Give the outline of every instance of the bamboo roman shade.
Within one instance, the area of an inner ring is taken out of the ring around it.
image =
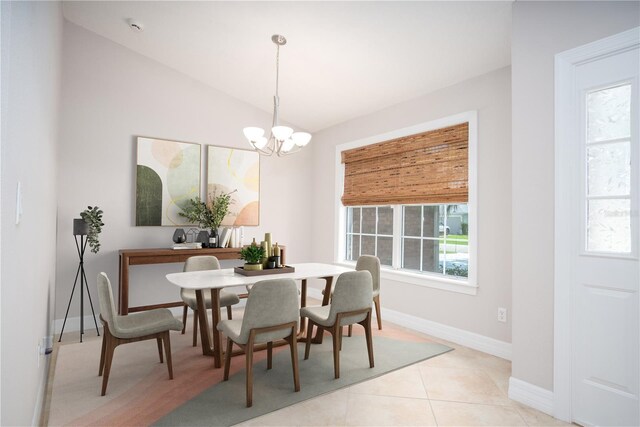
[[[345,165],[344,190],[342,201],[344,206],[405,204],[450,203],[464,203],[468,201],[468,122],[452,126],[353,149],[342,152],[342,161]]]

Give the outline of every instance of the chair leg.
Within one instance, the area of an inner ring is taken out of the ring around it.
[[[294,389],[297,393],[300,389],[299,370],[298,363],[297,346],[296,331],[293,327],[291,336],[287,340],[289,343],[291,351],[292,366],[294,379]]]
[[[245,350],[246,356],[246,406],[251,408],[252,404],[253,370],[253,341],[254,340],[250,339],[246,346]]]
[[[117,344],[114,340],[117,340],[109,335],[105,334],[105,338],[107,338],[107,343],[106,347],[105,358],[101,396],[105,396],[106,392],[114,351]]]
[[[348,327],[348,336],[351,337],[352,337],[353,326],[351,323]]]
[[[161,337],[157,337],[157,343],[158,351],[159,355],[160,363],[163,363],[162,344],[162,339]]]
[[[184,335],[186,330],[186,323],[188,311],[188,305],[185,304],[183,310],[183,327],[181,333],[182,334]]]
[[[271,341],[267,343],[267,370],[273,369],[272,368],[273,348],[273,342]]]
[[[105,354],[107,341],[107,337],[105,332],[103,332],[102,344],[100,361],[99,370],[99,376],[102,376],[105,362]]]
[[[232,352],[233,341],[229,338],[227,338],[227,347],[225,355],[224,377],[223,379],[224,381],[228,381],[229,377],[230,365],[231,360]]]
[[[196,310],[194,310],[193,329],[193,342],[192,346],[195,347],[197,346],[197,342],[198,322],[198,311]]]
[[[338,330],[338,335],[339,351],[343,350],[342,349],[342,345],[343,331],[343,327],[339,327]]]
[[[335,379],[340,379],[340,364],[339,360],[340,358],[339,353],[340,349],[339,348],[340,344],[339,340],[341,328],[339,325],[339,320],[337,320],[335,325],[332,329],[333,347],[334,369],[334,373]]]
[[[169,379],[172,380],[173,378],[172,359],[171,352],[170,339],[170,335],[169,331],[167,331],[163,333],[162,341],[164,342],[165,354],[167,362],[168,371],[169,375]]]
[[[369,360],[370,364],[370,368],[374,368],[374,363],[373,346],[372,341],[371,318],[371,313],[370,311],[367,317],[361,324],[364,326],[365,331]]]
[[[308,328],[305,346],[305,351],[304,360],[308,360],[310,352],[311,342],[313,334],[313,329],[314,323],[310,318],[308,321]]]
[[[376,312],[378,328],[380,330],[382,330],[381,308],[380,305],[380,297],[378,294],[374,299],[374,303]]]
[[[230,306],[228,306],[226,307],[227,311],[227,316],[229,320],[232,320],[232,307]]]

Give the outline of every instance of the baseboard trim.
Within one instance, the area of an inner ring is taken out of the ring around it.
[[[554,393],[548,390],[510,376],[509,383],[508,397],[513,400],[538,410],[552,416],[554,411]]]
[[[41,425],[41,421],[44,409],[47,385],[51,366],[51,355],[49,354],[38,355],[44,359],[44,365],[38,387],[31,426],[37,426]],[[46,342],[52,341],[53,337],[48,336]]]
[[[509,343],[450,326],[382,307],[382,316],[384,320],[407,328],[449,341],[502,358],[507,360],[511,360],[512,350],[512,345]],[[314,288],[308,289],[308,295],[313,298],[322,299],[321,291]]]

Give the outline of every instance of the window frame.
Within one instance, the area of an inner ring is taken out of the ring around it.
[[[334,196],[335,213],[334,222],[334,263],[350,266],[355,266],[355,261],[346,261],[346,238],[347,234],[346,213],[347,208],[342,205],[341,198],[343,192],[345,168],[341,161],[341,155],[342,151],[429,131],[466,122],[469,122],[468,156],[468,233],[469,265],[468,276],[466,280],[437,273],[427,273],[385,266],[381,267],[381,278],[414,285],[472,295],[476,295],[478,286],[477,275],[477,131],[477,111],[473,110],[462,113],[354,141],[337,145],[335,153],[336,178]],[[393,212],[393,252],[392,265],[401,266],[402,234],[403,222],[402,207],[407,205],[391,205]]]

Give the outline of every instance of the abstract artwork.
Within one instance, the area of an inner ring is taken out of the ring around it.
[[[229,214],[223,220],[222,225],[233,226],[259,226],[260,167],[260,155],[255,151],[213,146],[208,146],[207,200],[212,196],[231,192],[232,201]]]
[[[136,226],[172,226],[188,224],[187,220],[179,215],[187,201],[200,195],[201,148],[200,144],[188,143],[141,137],[137,137],[136,216]]]

